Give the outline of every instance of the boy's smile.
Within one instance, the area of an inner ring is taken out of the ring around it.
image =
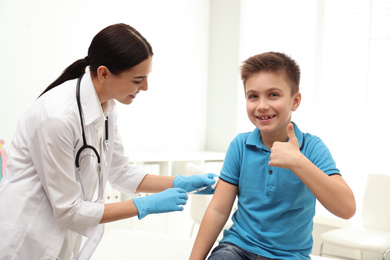
[[[276,116],[274,115],[272,116],[262,116],[256,117],[263,123],[265,123],[269,121]]]
[[[291,88],[283,73],[279,73],[262,71],[253,75],[246,80],[245,91],[248,116],[250,120],[261,132],[264,145],[271,145],[275,141],[287,141],[287,127],[291,120],[291,112],[296,110],[300,104],[301,96],[299,92],[291,95]]]

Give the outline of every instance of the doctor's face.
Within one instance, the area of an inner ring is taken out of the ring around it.
[[[114,99],[123,104],[131,104],[141,90],[146,91],[148,88],[148,77],[151,71],[152,63],[152,57],[149,58],[135,66],[130,69],[123,72],[118,75],[114,75],[110,73],[107,79],[105,86],[106,91],[109,99]]]

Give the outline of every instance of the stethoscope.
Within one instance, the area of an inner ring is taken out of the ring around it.
[[[78,151],[76,155],[75,161],[77,176],[79,180],[84,198],[84,200],[87,200],[87,196],[82,180],[80,170],[80,158],[81,152],[87,149],[91,149],[95,155],[97,159],[98,165],[98,180],[99,184],[98,193],[98,198],[93,202],[98,202],[102,200],[103,196],[103,176],[101,172],[101,161],[100,156],[97,150],[92,146],[87,144],[85,135],[84,126],[84,122],[82,112],[82,107],[80,99],[80,83],[82,78],[84,74],[82,74],[78,79],[76,89],[76,97],[78,109],[80,117],[80,121],[82,130],[82,134],[83,144],[81,148]],[[105,144],[107,148],[109,143],[108,138],[108,116],[105,121]]]

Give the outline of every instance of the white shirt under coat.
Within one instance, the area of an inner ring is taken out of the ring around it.
[[[75,176],[76,169],[75,162],[76,153],[83,144],[79,114],[76,99],[76,87],[77,79],[68,81],[46,93],[36,101],[20,120],[13,140],[8,151],[9,155],[5,176],[0,184],[0,259],[54,259],[58,257],[66,236],[72,231],[90,238],[98,234],[97,230],[104,211],[104,204],[84,201],[80,185]],[[114,101],[109,101],[107,111],[109,115],[108,123],[109,141],[108,149],[101,141],[101,147],[97,149],[100,153],[104,187],[108,180],[113,188],[122,192],[134,195],[139,184],[145,176],[145,171],[130,164],[129,158],[125,156],[117,126],[117,113]],[[80,94],[83,110],[86,138],[88,145],[95,145],[99,128],[104,130],[104,118],[100,104],[88,69],[81,82]],[[89,189],[94,189],[97,179],[83,177],[83,185]],[[93,239],[96,243],[89,247],[87,255],[92,254],[100,238]],[[95,166],[95,161],[90,163]]]

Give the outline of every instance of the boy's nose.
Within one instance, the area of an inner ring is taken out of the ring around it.
[[[257,108],[259,111],[264,110],[268,110],[269,108],[269,106],[267,102],[263,100],[260,100],[257,105]]]

